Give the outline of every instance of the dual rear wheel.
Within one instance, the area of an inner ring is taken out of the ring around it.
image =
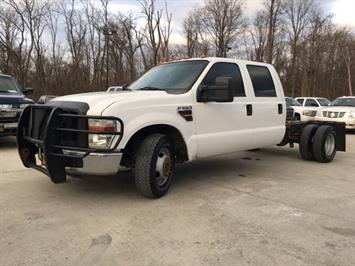
[[[307,125],[302,131],[299,147],[301,156],[304,160],[313,161],[317,161],[323,163],[327,163],[332,162],[336,154],[336,133],[333,127],[329,126]]]

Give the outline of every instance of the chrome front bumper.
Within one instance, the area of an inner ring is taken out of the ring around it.
[[[90,153],[89,155],[83,158],[83,167],[81,168],[66,167],[66,173],[70,175],[70,174],[77,175],[89,175],[104,176],[113,175],[117,174],[120,168],[120,165],[123,154],[121,153]]]
[[[351,118],[333,118],[323,117],[317,116],[316,119],[317,121],[332,122],[345,123],[346,125],[346,129],[352,130],[355,129],[355,119]]]

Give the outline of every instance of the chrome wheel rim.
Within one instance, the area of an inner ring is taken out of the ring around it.
[[[156,181],[157,185],[161,187],[165,185],[167,182],[170,176],[171,172],[171,168],[172,162],[170,153],[168,149],[167,148],[163,148],[159,151],[156,164],[156,168],[155,172],[156,176]]]
[[[328,135],[325,142],[325,152],[327,156],[331,156],[333,154],[335,147],[335,138],[334,134],[328,134]]]

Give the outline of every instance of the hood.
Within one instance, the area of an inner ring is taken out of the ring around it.
[[[321,111],[336,112],[348,112],[353,111],[353,112],[355,111],[355,107],[339,106],[327,106],[329,107],[325,107],[321,108]]]
[[[24,95],[14,95],[0,94],[0,104],[29,104],[34,103],[33,100],[30,99],[25,97]]]
[[[133,101],[145,99],[162,98],[168,97],[170,95],[163,91],[121,91],[117,92],[97,92],[77,94],[64,96],[53,99],[51,102],[62,101],[84,102],[88,104],[91,112],[96,114],[101,113],[109,106],[115,103],[120,102],[129,101]]]

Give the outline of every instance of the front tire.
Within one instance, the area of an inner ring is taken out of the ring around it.
[[[322,163],[327,163],[332,162],[336,154],[336,133],[333,127],[327,126],[321,126],[317,129],[316,133],[314,137],[313,148],[313,152],[315,160]]]
[[[148,198],[159,198],[166,194],[169,189],[174,172],[175,160],[174,150],[172,145],[167,136],[160,134],[154,134],[145,138],[141,144],[136,155],[134,174],[136,187],[139,193]]]

